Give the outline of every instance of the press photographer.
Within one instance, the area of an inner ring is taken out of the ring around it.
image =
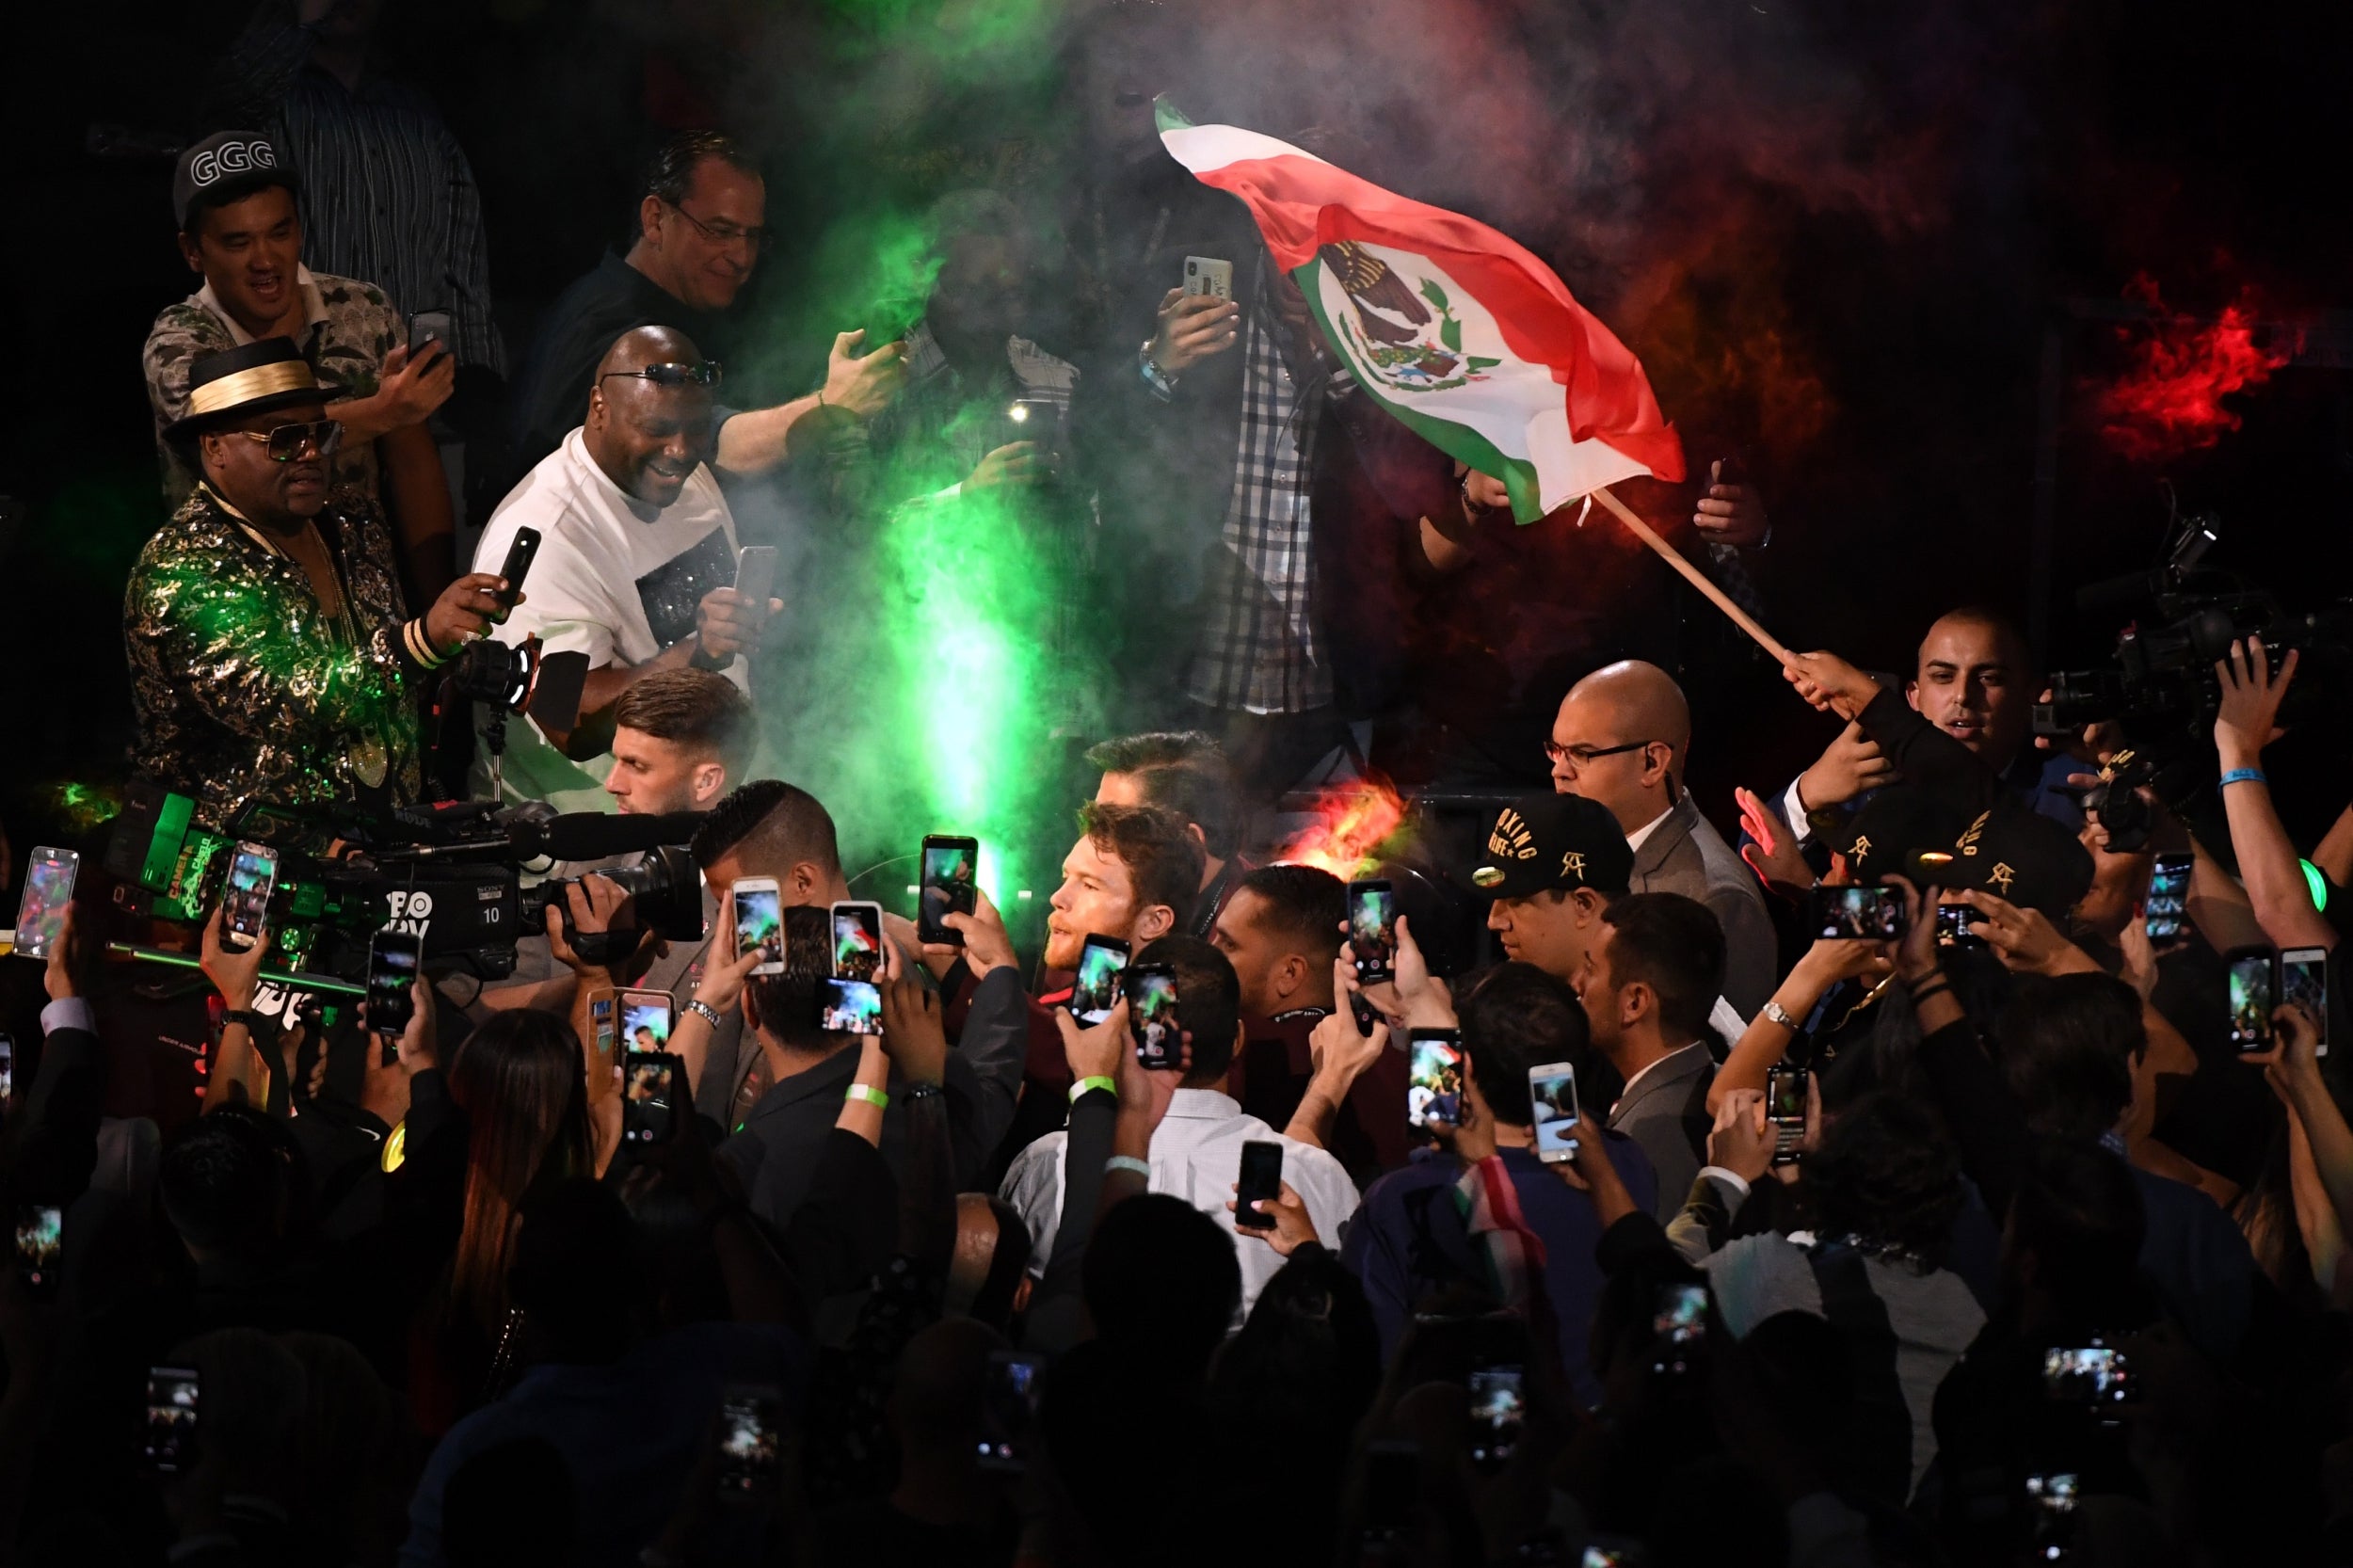
[[[256,799],[289,807],[338,804],[398,806],[419,799],[422,783],[413,684],[503,616],[493,574],[462,576],[422,616],[407,616],[387,527],[375,506],[352,492],[329,493],[326,465],[344,430],[324,413],[328,396],[290,339],[274,338],[225,350],[200,360],[190,377],[189,412],[164,433],[203,477],[192,496],[143,549],[126,591],[125,632],[137,727],[132,758],[135,772],[181,786],[196,798],[199,824],[221,829]]]

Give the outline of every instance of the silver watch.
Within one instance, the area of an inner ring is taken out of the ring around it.
[[[1774,1000],[1768,999],[1760,1010],[1761,1016],[1795,1033],[1801,1027],[1799,1021],[1793,1017]]]
[[[715,1030],[721,1028],[724,1022],[722,1015],[710,1005],[699,999],[690,1000],[685,1005],[685,1011],[700,1016]]]

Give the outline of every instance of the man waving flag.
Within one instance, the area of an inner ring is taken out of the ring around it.
[[[1517,520],[1526,523],[1617,480],[1645,473],[1673,483],[1685,475],[1679,440],[1662,415],[1639,361],[1597,319],[1578,305],[1551,269],[1513,240],[1473,219],[1398,196],[1285,142],[1234,126],[1189,124],[1162,99],[1157,105],[1162,140],[1173,156],[1204,183],[1236,196],[1252,211],[1273,260],[1298,281],[1327,339],[1366,392],[1435,447],[1506,484]]]

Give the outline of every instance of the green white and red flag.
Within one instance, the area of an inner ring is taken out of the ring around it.
[[[1661,412],[1639,360],[1538,258],[1504,234],[1471,218],[1397,195],[1278,139],[1226,124],[1189,124],[1163,101],[1158,104],[1161,139],[1172,155],[1204,183],[1238,198],[1251,210],[1274,262],[1297,280],[1328,341],[1366,392],[1438,449],[1507,484],[1517,520],[1527,522],[1616,481],[1641,474],[1679,482],[1685,474],[1680,441]]]

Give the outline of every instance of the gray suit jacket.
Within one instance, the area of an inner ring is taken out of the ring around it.
[[[1673,809],[1637,851],[1631,884],[1632,891],[1676,893],[1702,903],[1716,915],[1726,940],[1727,961],[1721,994],[1742,1016],[1753,1016],[1774,991],[1779,954],[1773,928],[1755,874],[1709,824],[1687,791]]]
[[[1716,1066],[1705,1042],[1696,1041],[1655,1063],[1619,1101],[1608,1116],[1608,1128],[1629,1136],[1642,1148],[1658,1178],[1654,1214],[1663,1225],[1680,1214],[1703,1162],[1701,1153],[1706,1128],[1705,1093]]]

